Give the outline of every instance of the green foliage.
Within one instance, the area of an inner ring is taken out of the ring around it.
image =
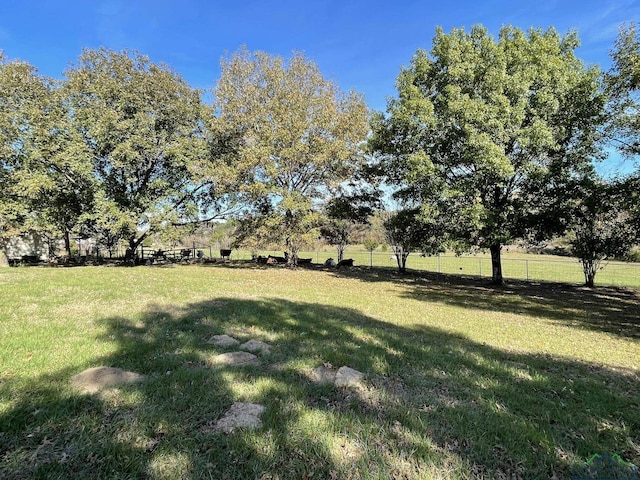
[[[369,224],[369,218],[373,215],[374,207],[378,205],[378,198],[375,193],[364,191],[360,191],[348,194],[344,193],[328,201],[325,207],[325,213],[326,217],[320,229],[320,233],[324,239],[337,248],[338,256],[338,262],[343,260],[344,251],[347,246],[352,243],[356,234],[365,230]]]
[[[443,242],[441,231],[436,223],[429,219],[424,218],[418,208],[400,210],[392,214],[384,223],[386,238],[391,245],[397,261],[399,271],[403,273],[406,269],[406,262],[407,258],[412,251],[419,248],[425,253],[431,254],[440,251]]]
[[[67,254],[70,254],[70,234],[82,224],[83,216],[92,209],[95,180],[88,158],[88,152],[83,143],[80,134],[71,127],[66,99],[58,84],[49,79],[38,76],[34,68],[23,62],[1,62],[0,67],[0,89],[2,96],[0,103],[0,151],[0,181],[3,193],[0,202],[4,214],[1,229],[10,234],[9,227],[19,230],[35,230],[50,236],[64,236]]]
[[[468,31],[454,29],[449,35],[437,29],[430,56],[422,50],[417,51],[408,68],[403,69],[397,80],[398,97],[388,102],[388,116],[379,114],[373,118],[374,135],[369,146],[381,156],[387,181],[399,186],[398,196],[415,200],[426,207],[426,214],[444,216],[450,224],[449,233],[471,246],[490,248],[495,258],[493,281],[501,284],[500,247],[526,235],[545,238],[564,229],[563,221],[549,222],[549,218],[565,219],[557,214],[567,190],[565,186],[574,175],[590,170],[591,159],[598,156],[597,126],[601,124],[604,100],[599,88],[600,73],[597,68],[586,68],[573,54],[579,43],[574,32],[562,37],[554,29],[522,31],[512,27],[504,27],[495,41],[483,27],[477,26]]]
[[[359,145],[365,138],[368,128],[367,109],[361,96],[352,92],[344,94],[331,82],[324,79],[317,66],[300,54],[296,54],[288,61],[259,52],[253,54],[244,49],[222,62],[222,74],[215,91],[218,119],[232,138],[244,179],[243,189],[253,200],[253,211],[246,215],[244,229],[247,235],[251,229],[263,244],[277,242],[287,250],[294,261],[300,247],[318,237],[319,216],[316,211],[328,194],[351,176],[361,161],[358,152]]]
[[[572,223],[570,229],[573,236],[570,241],[572,254],[579,259],[583,267],[586,286],[593,287],[596,274],[600,268],[602,262],[608,259],[622,258],[629,253],[637,238],[636,230],[630,219],[629,211],[625,209],[626,193],[620,182],[608,182],[598,179],[585,179],[580,186],[580,199],[572,211]]]
[[[622,26],[611,55],[613,62],[613,66],[607,76],[607,85],[610,98],[610,115],[615,144],[622,153],[631,156],[640,154],[640,37],[635,22]]]
[[[68,93],[75,128],[82,134],[90,153],[95,176],[100,182],[100,191],[96,207],[95,222],[99,229],[120,235],[128,241],[130,248],[134,249],[151,233],[167,227],[178,221],[198,219],[199,206],[196,194],[210,184],[211,178],[201,178],[199,168],[207,159],[207,147],[203,123],[205,111],[200,99],[200,94],[165,66],[151,63],[148,58],[134,52],[118,53],[104,49],[85,50],[79,58],[79,63],[66,72],[67,80],[65,87]]]
[[[379,242],[372,237],[368,236],[370,237],[366,237],[363,243],[364,248],[369,252],[373,252],[380,244]]]
[[[46,97],[47,88],[43,80],[36,75],[34,67],[22,62],[11,62],[0,54],[0,239],[19,231],[28,217],[28,208],[22,200],[22,193],[16,178],[17,173],[28,160],[34,150],[33,130],[37,125],[37,117],[41,117],[39,100]]]

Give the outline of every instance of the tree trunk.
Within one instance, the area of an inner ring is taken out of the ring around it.
[[[406,271],[406,262],[409,255],[409,252],[405,250],[405,251],[402,252],[402,264],[401,273],[405,273]]]
[[[503,279],[501,263],[501,244],[494,244],[490,246],[492,266],[492,283],[496,285],[503,285]]]
[[[337,245],[338,261],[338,263],[343,260],[345,247],[344,245]]]
[[[148,235],[146,233],[136,239],[135,237],[129,238],[129,247],[126,252],[125,257],[125,261],[130,262],[131,266],[136,264],[136,250],[145,239]]]
[[[593,260],[584,259],[582,262],[583,270],[585,278],[585,286],[592,288],[595,286],[595,278],[597,270],[597,265]]]
[[[70,233],[67,229],[63,234],[64,240],[64,246],[67,257],[71,258],[71,246]]]
[[[298,249],[291,246],[289,250],[289,255],[287,259],[287,264],[290,266],[297,266],[298,256]]]
[[[401,248],[395,248],[394,246],[394,252],[396,259],[399,273],[404,273],[406,270],[406,258],[409,254],[405,255],[405,251],[400,247]]]

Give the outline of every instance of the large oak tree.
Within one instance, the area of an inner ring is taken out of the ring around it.
[[[316,65],[299,53],[286,60],[260,52],[252,53],[243,49],[222,61],[222,74],[215,90],[215,102],[217,118],[226,128],[229,136],[237,139],[237,155],[245,179],[243,191],[252,199],[254,207],[247,215],[247,225],[266,242],[276,242],[286,250],[294,263],[300,247],[318,237],[320,204],[343,182],[352,176],[359,163],[359,146],[365,139],[368,129],[368,112],[362,96],[354,92],[344,93],[332,82],[324,78]]]
[[[215,176],[211,170],[205,127],[206,112],[199,91],[192,88],[179,76],[166,66],[153,63],[146,57],[134,52],[116,52],[104,49],[85,50],[76,64],[66,72],[66,86],[74,124],[90,152],[94,175],[100,186],[96,196],[96,209],[94,224],[98,230],[125,238],[132,253],[149,234],[179,223],[198,220],[202,214],[202,201],[215,185]]]
[[[501,246],[529,234],[541,239],[566,228],[565,208],[566,184],[591,169],[592,159],[598,156],[597,126],[601,124],[604,101],[599,83],[600,73],[596,67],[588,68],[573,54],[579,43],[574,32],[561,37],[554,29],[522,31],[511,27],[502,28],[496,40],[484,27],[476,26],[469,32],[458,28],[447,34],[438,28],[430,54],[419,49],[397,79],[398,97],[389,102],[386,116],[378,115],[374,122],[373,148],[383,156],[386,176],[405,190],[405,194],[425,205],[428,215],[447,215],[451,233],[468,244],[490,249],[494,283],[502,284]]]

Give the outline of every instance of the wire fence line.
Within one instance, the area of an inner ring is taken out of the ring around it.
[[[551,259],[536,255],[513,257],[505,253],[502,257],[503,278],[507,279],[522,280],[533,282],[561,282],[575,284],[584,284],[584,276],[581,263],[575,258],[558,259],[558,256]],[[491,258],[487,255],[437,255],[423,257],[416,253],[412,253],[407,257],[406,268],[436,273],[466,275],[490,278],[492,274]],[[609,286],[640,287],[640,263],[613,262],[602,262],[601,268],[595,277],[596,285]],[[355,251],[346,250],[344,258],[353,258],[355,265],[363,266],[397,268],[396,259],[392,252],[379,252]],[[335,251],[304,251],[299,253],[299,258],[311,258],[313,263],[323,263],[329,258],[338,259]],[[251,251],[233,250],[231,259],[247,260],[252,258]],[[257,252],[265,256],[269,254],[283,256],[283,252],[275,251]]]

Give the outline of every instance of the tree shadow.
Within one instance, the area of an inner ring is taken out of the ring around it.
[[[103,319],[104,337],[96,340],[114,342],[115,351],[80,368],[105,365],[143,373],[146,381],[93,395],[82,395],[69,388],[69,378],[79,371],[68,368],[37,379],[4,378],[0,383],[0,395],[10,406],[0,413],[0,473],[3,478],[310,478],[425,478],[434,472],[454,478],[545,478],[567,475],[571,467],[598,453],[617,453],[629,462],[639,463],[640,383],[636,372],[623,372],[549,356],[508,353],[435,328],[397,326],[365,316],[356,310],[277,299],[241,299],[221,297],[183,307],[153,306],[134,318],[114,317]],[[207,343],[211,335],[226,333],[243,341],[254,338],[273,344],[272,354],[262,356],[260,367],[209,367],[208,358],[228,350]],[[261,430],[240,431],[227,435],[212,431],[211,426],[236,401],[258,402],[266,407]],[[347,365],[365,373],[365,382],[357,389],[315,384],[308,375],[313,367]]]
[[[518,281],[510,281],[502,286],[491,285],[486,279],[414,271],[400,274],[376,270],[354,269],[350,271],[337,272],[336,275],[347,276],[366,282],[381,282],[390,281],[407,286],[404,297],[422,301],[435,302],[490,312],[519,313],[545,319],[554,323],[593,331],[604,332],[625,338],[640,339],[640,289],[609,287],[590,288],[561,283],[533,283]]]

